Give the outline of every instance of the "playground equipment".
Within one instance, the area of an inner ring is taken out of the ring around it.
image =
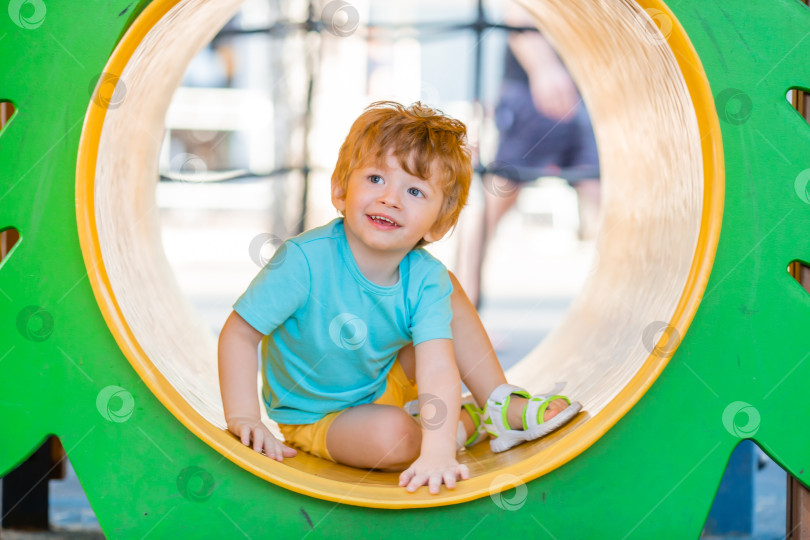
[[[17,110],[0,135],[2,229],[14,227],[22,237],[0,267],[0,337],[0,475],[14,468],[51,433],[60,437],[104,531],[111,537],[244,535],[380,537],[402,528],[415,538],[481,537],[506,532],[561,538],[698,536],[731,451],[742,439],[752,438],[780,465],[807,486],[810,406],[802,397],[808,375],[810,298],[787,270],[791,263],[810,260],[810,164],[805,154],[809,127],[784,98],[790,88],[805,88],[810,66],[804,47],[810,12],[795,0],[753,0],[742,9],[721,0],[682,0],[670,6],[659,0],[527,0],[526,5],[569,64],[593,116],[607,192],[598,261],[580,297],[556,332],[509,373],[509,380],[537,391],[560,379],[570,381],[566,392],[583,403],[585,412],[567,428],[545,439],[496,456],[480,445],[463,456],[475,477],[438,496],[404,493],[391,474],[350,469],[305,455],[278,464],[241,445],[225,431],[216,383],[214,342],[176,288],[160,246],[154,198],[158,153],[168,101],[192,55],[234,14],[237,0],[160,0],[78,7],[70,2],[12,1],[0,27],[4,99]]]

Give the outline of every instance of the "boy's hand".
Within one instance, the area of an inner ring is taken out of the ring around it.
[[[448,489],[454,489],[457,480],[465,480],[469,478],[469,472],[467,466],[457,462],[455,458],[447,459],[438,459],[422,455],[407,469],[400,476],[399,485],[406,488],[410,493],[416,491],[421,485],[428,485],[431,494],[438,494],[442,483],[446,485]]]
[[[285,445],[275,437],[259,419],[248,417],[232,417],[227,420],[228,429],[239,438],[244,445],[251,446],[251,441],[253,449],[260,453],[264,452],[266,456],[281,462],[284,457],[293,457],[297,454],[296,450]]]

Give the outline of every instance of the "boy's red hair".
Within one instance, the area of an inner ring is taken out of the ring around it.
[[[338,160],[332,176],[332,185],[341,187],[345,194],[351,173],[358,168],[371,164],[380,164],[384,162],[389,151],[393,152],[400,165],[407,173],[425,180],[432,178],[437,182],[444,196],[442,208],[431,232],[443,234],[450,230],[457,222],[461,211],[466,202],[472,177],[471,153],[467,145],[466,128],[464,124],[418,102],[406,107],[396,102],[382,101],[370,104],[353,124],[339,152]]]

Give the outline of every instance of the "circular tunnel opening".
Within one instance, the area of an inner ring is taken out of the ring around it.
[[[82,249],[93,290],[108,325],[129,362],[166,408],[196,435],[239,466],[274,483],[303,494],[349,504],[387,508],[437,506],[472,500],[541,476],[581,454],[632,408],[666,366],[697,308],[711,268],[721,220],[723,186],[722,147],[710,91],[696,53],[674,16],[661,1],[611,3],[563,0],[526,2],[526,6],[567,64],[589,107],[599,148],[604,189],[603,223],[593,272],[560,325],[537,348],[507,373],[508,380],[532,391],[546,390],[559,380],[569,382],[565,392],[582,402],[584,413],[562,431],[496,456],[481,444],[462,454],[474,477],[438,498],[423,490],[411,495],[396,486],[396,474],[355,470],[303,454],[280,465],[237,443],[225,430],[217,380],[215,338],[179,290],[161,244],[155,194],[157,165],[165,118],[171,97],[193,55],[227,22],[241,3],[237,0],[156,0],[145,9],[118,45],[105,70],[106,92],[101,82],[89,108],[81,140],[77,170],[77,211]]]

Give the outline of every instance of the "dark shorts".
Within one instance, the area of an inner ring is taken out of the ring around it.
[[[499,131],[499,142],[495,160],[486,168],[488,172],[518,183],[533,181],[542,176],[554,176],[563,178],[574,184],[577,180],[599,178],[598,153],[589,116],[584,105],[580,106],[574,118],[564,122],[543,116],[535,109],[528,86],[520,82],[505,80],[495,114],[496,125]]]

